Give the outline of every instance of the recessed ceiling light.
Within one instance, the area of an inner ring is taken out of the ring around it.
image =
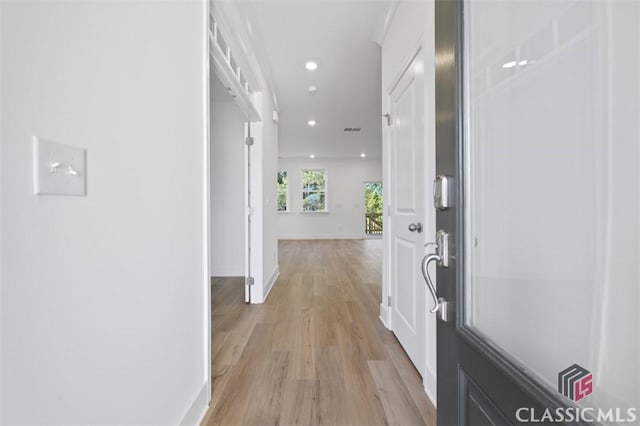
[[[308,86],[308,91],[309,93],[313,93],[317,92],[318,89],[317,86],[313,85],[309,85],[311,86]]]
[[[365,153],[361,153],[360,156],[360,157],[365,158],[366,156],[366,154]]]
[[[506,69],[514,67],[518,64],[517,63],[516,61],[511,61],[504,63],[502,66],[502,68]]]
[[[310,153],[309,158],[313,158],[311,159],[315,158],[315,154],[311,154]]]
[[[319,65],[315,62],[313,61],[309,61],[305,63],[305,68],[310,71],[316,70],[318,66]]]
[[[309,120],[308,123],[308,125],[312,127],[316,125],[316,121],[314,120]]]

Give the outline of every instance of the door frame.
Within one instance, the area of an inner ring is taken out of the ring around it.
[[[438,295],[449,302],[449,322],[438,321],[437,329],[438,348],[447,348],[438,352],[438,425],[465,424],[468,408],[466,395],[473,395],[489,405],[493,404],[482,389],[492,394],[500,394],[509,409],[524,407],[553,410],[568,407],[567,401],[527,374],[523,367],[516,365],[511,359],[477,335],[465,324],[464,311],[465,297],[465,195],[465,124],[466,116],[464,98],[464,0],[435,0],[436,106],[436,112],[440,118],[436,123],[436,174],[453,177],[453,208],[436,211],[437,229],[445,229],[450,234],[454,252],[449,258],[449,268],[437,268]],[[475,371],[482,371],[472,382],[464,373],[461,365],[472,363]],[[496,408],[494,412],[484,413],[490,418],[497,419],[498,423],[509,421]],[[580,421],[571,424],[585,424]],[[515,411],[504,414],[512,415]]]

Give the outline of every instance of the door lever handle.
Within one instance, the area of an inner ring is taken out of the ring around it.
[[[422,223],[418,222],[417,223],[413,223],[408,226],[408,230],[411,232],[416,232],[421,233],[423,229]]]
[[[421,267],[422,273],[430,293],[433,299],[434,305],[430,312],[435,313],[441,308],[441,304],[437,296],[436,289],[430,277],[428,270],[428,265],[433,261],[441,262],[441,257],[438,253],[433,253],[427,255],[423,258]]]

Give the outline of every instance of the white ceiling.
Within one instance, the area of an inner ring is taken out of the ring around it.
[[[391,6],[391,1],[258,1],[244,3],[250,5],[251,30],[254,39],[259,39],[265,54],[280,111],[279,134],[279,157],[306,157],[313,153],[317,158],[326,157],[359,158],[361,153],[374,158],[381,158],[381,69],[379,45],[372,41],[380,35]],[[312,71],[305,70],[305,62],[310,60],[318,62],[318,70]],[[318,87],[317,93],[311,95],[306,89],[312,84]],[[345,127],[360,127],[360,132],[344,132]],[[306,122],[311,119],[316,120],[317,126],[309,127]]]

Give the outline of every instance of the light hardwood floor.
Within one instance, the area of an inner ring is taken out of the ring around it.
[[[204,425],[223,425],[435,425],[435,410],[425,395],[419,375],[393,335],[385,329],[378,318],[381,295],[381,240],[317,240],[313,241],[281,241],[279,245],[281,274],[265,304],[246,306],[243,302],[243,281],[234,278],[214,279],[212,286],[213,308],[213,396],[211,408]]]

